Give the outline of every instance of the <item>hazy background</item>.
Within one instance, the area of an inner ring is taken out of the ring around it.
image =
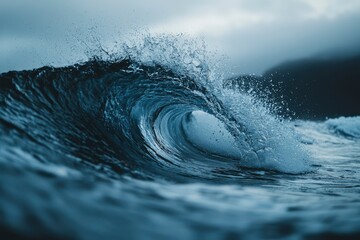
[[[218,56],[227,55],[226,63],[234,73],[261,73],[270,67],[287,60],[316,56],[327,57],[337,55],[354,55],[360,52],[360,0],[272,0],[256,1],[252,0],[224,1],[192,1],[188,0],[176,1],[156,0],[128,1],[106,0],[102,1],[88,0],[0,0],[0,71],[28,69],[50,64],[57,66],[72,64],[86,59],[84,44],[92,45],[96,37],[104,45],[125,39],[136,32],[146,31],[152,33],[186,33],[193,37],[203,39],[210,50],[218,52]]]

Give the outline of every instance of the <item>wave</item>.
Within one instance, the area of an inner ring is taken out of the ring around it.
[[[45,67],[31,71],[11,72],[0,75],[1,93],[1,125],[13,129],[25,137],[20,140],[26,146],[42,145],[49,153],[54,152],[87,164],[105,166],[117,173],[129,174],[145,178],[162,178],[176,180],[183,180],[195,177],[199,179],[212,179],[217,169],[238,170],[245,168],[258,168],[293,173],[308,171],[308,154],[301,146],[292,129],[283,121],[271,114],[269,110],[253,96],[237,90],[223,89],[221,79],[215,79],[211,74],[204,60],[188,50],[183,53],[174,46],[169,58],[164,60],[163,55],[146,53],[146,62],[141,55],[127,52],[127,57],[107,60],[93,59],[84,63],[61,68]],[[170,54],[163,49],[167,44],[154,44],[162,50],[156,52]]]
[[[357,117],[341,117],[333,119],[328,119],[330,120],[325,121],[326,126],[330,129],[341,135],[348,136],[346,137],[360,138],[360,116],[355,116]]]

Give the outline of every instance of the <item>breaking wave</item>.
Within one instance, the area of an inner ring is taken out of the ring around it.
[[[31,71],[11,72],[1,75],[2,93],[2,104],[1,121],[22,132],[37,144],[45,144],[48,149],[75,156],[87,162],[109,163],[124,172],[134,172],[146,176],[168,178],[175,178],[181,176],[209,178],[213,170],[218,168],[237,169],[242,167],[266,169],[292,173],[302,172],[308,169],[306,152],[302,150],[293,132],[280,120],[272,115],[269,110],[251,95],[237,91],[222,88],[221,79],[215,79],[201,53],[186,49],[185,53],[167,42],[152,39],[155,43],[148,40],[142,48],[126,52],[128,57],[107,60],[95,59],[85,63],[61,68],[45,67]]]

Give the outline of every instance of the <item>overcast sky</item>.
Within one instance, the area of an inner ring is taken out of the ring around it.
[[[210,51],[216,51],[219,55],[227,55],[226,63],[231,71],[238,73],[261,73],[268,68],[283,61],[326,54],[360,52],[360,0],[228,0],[220,1],[208,0],[204,1],[134,0],[130,1],[108,0],[97,1],[93,0],[0,0],[0,71],[28,69],[50,64],[58,66],[70,64],[87,59],[85,46],[93,47],[94,37],[98,37],[103,46],[128,38],[136,32],[165,33],[185,33],[192,37],[204,40]]]

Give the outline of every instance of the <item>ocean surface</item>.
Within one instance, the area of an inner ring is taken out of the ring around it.
[[[288,120],[276,115],[271,106],[247,91],[225,88],[220,77],[213,73],[200,53],[167,48],[154,60],[150,52],[132,53],[126,57],[106,60],[98,58],[66,67],[44,67],[34,70],[4,73],[0,76],[0,239],[256,239],[360,239],[360,117],[341,117],[322,121]]]

